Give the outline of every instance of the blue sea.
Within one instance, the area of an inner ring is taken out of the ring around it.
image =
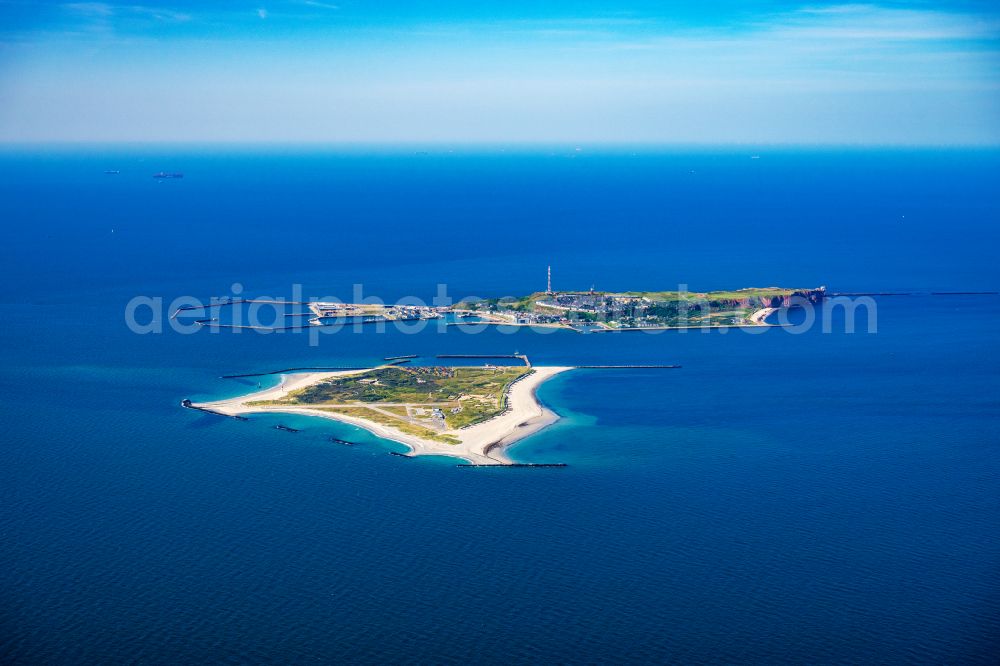
[[[0,272],[0,424],[0,662],[16,664],[345,663],[996,663],[1000,648],[1000,296],[929,293],[1000,290],[1000,152],[961,150],[445,148],[328,150],[151,146],[143,147],[5,149],[0,155]],[[496,297],[542,290],[549,264],[555,289],[652,290],[825,285],[832,292],[914,292],[875,298],[875,332],[864,315],[850,334],[843,310],[822,314],[807,330],[584,334],[570,332],[346,329],[313,341],[304,333],[196,332],[135,333],[125,324],[125,305],[136,295],[160,300],[164,312],[177,297],[246,296],[318,297],[433,298],[443,284],[451,297]],[[567,468],[467,469],[447,459],[390,457],[400,446],[336,422],[273,416],[239,422],[179,408],[179,400],[235,396],[278,378],[219,379],[223,375],[308,366],[368,364],[399,354],[510,354],[518,350],[538,364],[681,364],[676,370],[577,370],[544,384],[539,397],[564,419],[511,449],[518,461],[568,463]],[[157,182],[158,171],[184,172],[184,178]]]

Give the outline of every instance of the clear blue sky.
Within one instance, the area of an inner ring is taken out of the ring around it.
[[[0,142],[70,141],[373,142],[495,142],[999,145],[1000,137],[1000,2],[924,2],[857,4],[724,1],[600,1],[409,2],[346,0],[282,0],[146,3],[137,1],[48,3],[0,0]]]

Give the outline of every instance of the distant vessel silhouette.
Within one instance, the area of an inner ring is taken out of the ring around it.
[[[154,174],[152,178],[159,179],[176,179],[184,177],[183,173],[169,173],[160,171],[162,172]]]

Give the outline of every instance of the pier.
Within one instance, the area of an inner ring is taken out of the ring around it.
[[[386,357],[382,360],[389,361],[395,361],[408,360],[412,359],[419,358],[419,355],[413,354],[409,355],[402,355]]]
[[[216,329],[247,330],[265,331],[272,332],[295,330],[308,330],[309,326],[297,325],[299,326],[264,326],[246,325],[224,324],[212,323],[217,321],[216,318],[211,320],[196,320],[194,323],[204,327],[208,327]]]
[[[361,370],[372,369],[367,366],[360,367],[350,366],[328,366],[326,367],[306,367],[288,368],[274,371],[270,371],[255,373],[236,374],[220,376],[221,379],[231,379],[256,377],[298,372],[325,372]]]
[[[439,354],[435,358],[444,359],[517,359],[523,361],[526,367],[532,367],[527,355],[521,354],[500,355],[466,354]]]
[[[239,415],[230,415],[203,407],[194,405],[190,399],[183,399],[180,403],[182,407],[198,411],[205,413],[243,421],[249,421],[249,418]]]
[[[849,297],[862,296],[979,296],[1000,295],[1000,291],[941,291],[919,292],[839,292],[828,294],[827,297],[831,297],[845,296]]]
[[[578,369],[678,369],[683,367],[681,365],[671,364],[634,364],[630,365],[584,365],[574,366]]]
[[[309,302],[299,301],[289,301],[277,299],[252,299],[238,298],[204,304],[183,306],[179,307],[170,315],[170,319],[174,319],[182,312],[200,310],[206,310],[212,308],[238,305],[243,304],[255,304],[253,303],[280,305],[309,305]]]
[[[918,292],[838,292],[836,293],[827,294],[827,298],[832,297],[838,297],[845,296],[849,297],[864,296],[908,296],[919,295]]]
[[[521,468],[525,467],[536,468],[559,468],[568,467],[567,463],[512,463],[508,464],[500,463],[465,463],[454,465],[459,468],[486,467]]]

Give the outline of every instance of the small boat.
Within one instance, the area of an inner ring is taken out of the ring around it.
[[[116,175],[120,174],[120,170],[106,170],[105,169],[104,174],[111,175]]]
[[[184,177],[184,173],[173,172],[175,173],[162,172],[162,171],[153,175],[153,179],[179,179]]]

